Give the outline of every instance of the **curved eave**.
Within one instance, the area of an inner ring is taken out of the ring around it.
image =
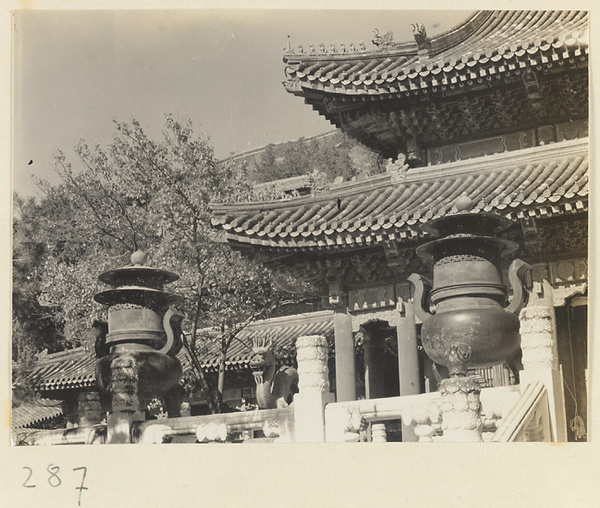
[[[12,427],[16,429],[30,427],[63,414],[62,401],[42,398],[32,402],[24,404],[12,410]]]
[[[400,50],[372,51],[350,56],[346,54],[314,57],[299,55],[285,55],[287,81],[283,83],[289,92],[306,97],[308,102],[315,103],[317,99],[307,97],[308,92],[337,94],[351,96],[371,96],[414,93],[437,87],[468,83],[479,80],[489,80],[527,67],[561,65],[566,61],[588,62],[588,32],[587,13],[576,11],[493,11],[478,13],[458,28],[433,39],[427,53],[418,53],[415,43],[410,51],[405,43]]]
[[[342,249],[373,245],[388,241],[417,239],[421,234],[419,225],[432,219],[456,212],[454,203],[459,196],[467,195],[476,203],[473,211],[497,212],[512,220],[529,217],[547,217],[587,211],[588,180],[588,139],[577,139],[513,152],[509,152],[473,159],[409,170],[404,180],[395,180],[391,174],[378,175],[368,180],[333,186],[323,195],[276,202],[227,205],[222,204],[213,208],[213,225],[226,233],[227,240],[234,245],[253,245],[267,248],[305,250],[325,248]]]

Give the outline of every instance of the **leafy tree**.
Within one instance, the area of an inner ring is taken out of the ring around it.
[[[252,172],[258,182],[267,182],[297,176],[319,173],[325,175],[330,182],[341,177],[342,181],[360,177],[362,175],[375,174],[383,171],[384,163],[382,158],[341,132],[336,132],[328,136],[306,139],[302,138],[298,140],[277,145],[271,144],[266,146],[257,161],[252,168]]]
[[[39,350],[46,349],[50,352],[61,350],[64,346],[63,338],[57,329],[53,317],[54,308],[40,304],[39,297],[42,280],[44,260],[47,253],[45,244],[41,239],[41,232],[43,225],[40,219],[40,208],[33,198],[25,199],[14,196],[13,244],[13,288],[12,295],[13,317],[12,356],[13,361],[20,363],[32,361]]]
[[[171,289],[184,297],[183,311],[188,315],[186,344],[195,365],[199,383],[213,412],[219,411],[223,392],[226,352],[239,331],[253,319],[264,317],[287,297],[274,284],[267,270],[230,249],[218,232],[211,228],[209,204],[212,200],[233,201],[247,197],[251,191],[244,166],[216,163],[208,140],[194,135],[190,121],[180,122],[167,115],[162,137],[159,141],[151,140],[137,121],[116,122],[113,140],[107,147],[89,146],[83,141],[75,148],[78,161],[76,167],[61,151],[55,155],[55,167],[63,182],[58,185],[38,182],[43,191],[40,241],[45,253],[39,285],[39,297],[47,306],[57,309],[53,325],[64,330],[64,344],[77,345],[89,340],[90,323],[105,311],[93,301],[93,295],[101,289],[96,279],[103,270],[127,264],[131,252],[141,249],[149,254],[149,264],[170,270],[181,276]],[[219,375],[216,390],[200,367],[197,353],[214,347],[215,342],[219,353]],[[213,327],[217,337],[199,336],[198,329]]]

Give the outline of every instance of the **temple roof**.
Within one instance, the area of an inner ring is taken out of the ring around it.
[[[289,47],[284,57],[286,79],[284,85],[288,91],[301,97],[335,126],[385,158],[396,158],[400,153],[412,155],[411,166],[426,164],[420,151],[468,139],[474,140],[554,123],[585,119],[588,113],[588,15],[581,11],[480,11],[456,28],[436,37],[428,38],[421,27],[415,26],[415,41],[402,43],[390,41],[391,35],[376,36],[378,46],[373,50],[339,47],[327,52],[324,48],[298,52]]]
[[[29,403],[25,403],[18,407],[12,409],[12,424],[13,428],[20,428],[33,426],[36,424],[55,417],[63,413],[62,401],[58,400],[47,399],[41,398]]]
[[[333,314],[328,311],[301,314],[296,316],[275,318],[253,322],[238,334],[238,340],[234,340],[227,353],[226,370],[246,368],[252,355],[252,341],[254,337],[267,334],[273,338],[273,343],[280,360],[290,362],[295,358],[295,342],[298,337],[310,335],[323,335],[329,339],[333,338]],[[94,351],[83,347],[73,349],[47,355],[36,363],[27,377],[33,380],[37,389],[43,392],[96,387],[95,369],[97,360]],[[216,347],[204,353],[200,359],[201,366],[210,372],[218,369],[218,355]],[[182,349],[177,356],[184,369],[190,365],[190,361]]]
[[[321,194],[268,202],[229,204],[213,204],[212,225],[225,231],[229,242],[282,249],[351,248],[372,245],[388,241],[415,238],[421,235],[419,224],[456,211],[453,205],[458,197],[466,194],[475,204],[473,211],[497,212],[513,220],[525,217],[546,217],[586,211],[588,190],[588,139],[584,138],[466,160],[413,169],[403,172],[376,175],[361,181],[332,185]]]
[[[345,47],[335,52],[296,52],[290,46],[284,57],[287,80],[284,84],[289,91],[301,95],[308,89],[353,95],[362,94],[377,95],[422,90],[446,84],[461,83],[531,65],[535,66],[567,59],[588,53],[588,17],[585,11],[549,11],[479,11],[458,27],[426,41],[420,45],[415,42],[395,43],[372,50],[348,51]]]

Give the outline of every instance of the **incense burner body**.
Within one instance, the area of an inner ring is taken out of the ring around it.
[[[95,300],[108,306],[108,332],[104,338],[103,353],[97,363],[96,370],[97,383],[102,390],[110,392],[114,389],[114,361],[125,356],[131,359],[132,378],[136,380],[136,392],[141,401],[163,394],[178,383],[182,375],[181,365],[176,356],[181,347],[181,322],[183,315],[175,311],[171,306],[179,302],[181,297],[163,290],[163,284],[177,280],[178,276],[164,270],[135,264],[130,266],[103,273],[99,276],[100,280],[114,287],[96,295]]]
[[[501,258],[517,250],[516,243],[493,236],[507,226],[504,218],[489,214],[460,213],[436,219],[422,228],[438,238],[419,247],[416,252],[421,258],[433,262],[433,284],[422,275],[413,274],[408,278],[415,286],[415,312],[422,322],[421,337],[424,350],[433,361],[447,367],[452,375],[464,375],[468,368],[493,366],[513,358],[519,353],[520,343],[518,313],[525,303],[524,276],[530,267],[521,260],[514,260],[508,269],[508,278],[513,295],[509,303],[509,289],[503,282],[501,271]]]

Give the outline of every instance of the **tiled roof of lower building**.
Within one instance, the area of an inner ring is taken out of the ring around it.
[[[280,360],[289,361],[295,357],[295,343],[298,338],[303,336],[318,335],[325,336],[332,343],[334,331],[333,314],[330,310],[283,317],[251,323],[248,327],[241,331],[230,347],[227,353],[226,367],[229,369],[244,368],[248,366],[252,353],[252,343],[255,338],[272,337],[274,348]],[[202,357],[202,366],[210,370],[218,368],[218,357],[215,349]]]
[[[253,322],[241,331],[228,350],[225,369],[230,370],[244,368],[248,366],[252,353],[252,341],[254,337],[267,334],[273,338],[273,343],[280,360],[291,361],[295,355],[295,342],[298,337],[309,335],[323,335],[331,340],[333,336],[333,314],[328,311],[321,311],[292,316]],[[95,369],[97,359],[93,350],[80,347],[74,349],[48,355],[36,363],[30,373],[26,374],[27,378],[32,379],[37,389],[42,392],[70,389],[84,389],[96,386]],[[218,365],[217,346],[209,347],[201,354],[200,363],[207,371],[217,370]],[[185,370],[190,364],[190,360],[182,349],[177,356]]]
[[[63,413],[62,401],[42,398],[31,402],[25,403],[18,407],[12,409],[12,424],[13,428],[18,428],[31,427],[37,424],[55,417]]]
[[[41,391],[51,391],[76,388],[85,388],[95,386],[95,367],[97,359],[93,350],[82,347],[48,355],[37,362],[27,377],[34,381],[36,388]]]
[[[525,149],[409,170],[404,174],[383,173],[361,181],[333,185],[321,194],[261,203],[212,204],[212,225],[224,230],[229,241],[273,248],[305,249],[367,246],[381,242],[417,237],[421,234],[419,224],[434,218],[455,212],[454,203],[459,196],[468,196],[475,204],[473,211],[497,212],[511,219],[559,215],[587,210],[588,182],[588,139],[584,138]]]

